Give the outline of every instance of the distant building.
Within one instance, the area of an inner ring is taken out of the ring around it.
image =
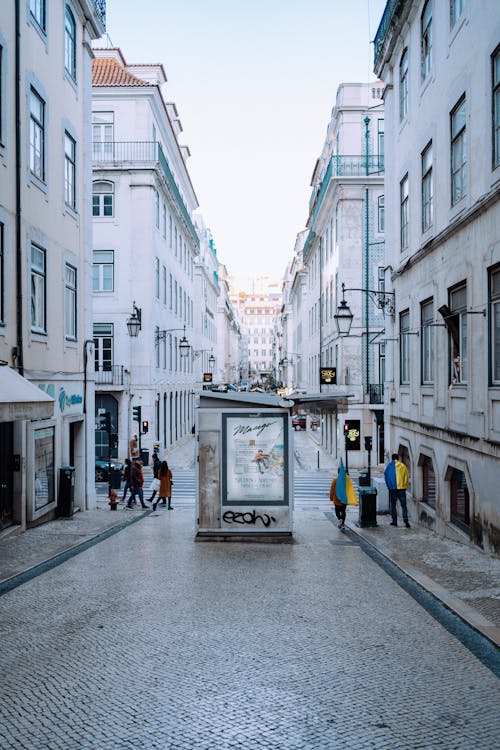
[[[91,43],[105,31],[105,0],[3,2],[0,17],[0,499],[0,527],[15,524],[25,527],[53,518],[59,495],[65,504],[58,509],[69,515],[73,507],[84,510],[95,503],[94,472],[94,412],[89,259],[91,255],[90,179]],[[62,473],[60,468],[74,466],[73,480],[70,471]],[[70,499],[74,481],[74,505]]]
[[[96,407],[110,411],[113,432],[118,437],[110,452],[121,458],[127,456],[130,436],[138,433],[143,447],[151,452],[156,444],[163,451],[191,431],[194,414],[194,389],[197,376],[192,355],[195,331],[195,265],[199,256],[200,241],[191,216],[198,204],[185,162],[189,151],[177,141],[182,129],[176,106],[165,99],[161,90],[167,78],[161,64],[127,64],[119,49],[96,49],[93,67],[93,214],[94,222],[93,267],[93,295],[96,389]],[[107,433],[97,432],[96,447],[98,455],[108,455]],[[140,315],[138,336],[129,336],[128,324]],[[136,419],[138,407],[145,428]]]
[[[500,554],[500,303],[500,18],[498,0],[474,2],[388,1],[375,40],[375,72],[385,81],[386,141],[386,242],[397,310],[393,330],[388,330],[386,390],[387,446],[401,455],[411,471],[412,517],[440,533]]]

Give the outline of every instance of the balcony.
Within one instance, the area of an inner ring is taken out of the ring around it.
[[[95,385],[102,385],[123,386],[124,382],[124,369],[123,365],[107,365],[96,367],[95,376]]]
[[[369,384],[368,386],[369,404],[384,404],[384,384]]]
[[[95,9],[95,11],[101,22],[104,28],[106,27],[106,0],[93,0],[93,4]]]
[[[385,38],[398,5],[400,4],[400,0],[389,0],[386,5],[383,15],[376,33],[374,43],[374,68],[376,68],[379,61],[379,57],[384,43]]]
[[[115,168],[131,168],[129,167],[159,169],[166,181],[195,243],[198,249],[200,244],[197,233],[169,166],[161,145],[155,141],[107,142],[93,142],[93,168],[105,168],[111,166]]]

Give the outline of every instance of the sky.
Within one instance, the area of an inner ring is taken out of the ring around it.
[[[225,264],[230,276],[268,276],[279,281],[293,255],[296,234],[305,228],[311,191],[310,182],[316,160],[321,152],[339,83],[373,81],[373,40],[385,6],[385,0],[150,0],[107,0],[107,33],[113,46],[120,47],[127,63],[163,63],[168,81],[164,89],[165,100],[176,102],[183,129],[178,142],[188,145],[191,153],[187,165],[205,222],[212,232],[219,260]]]

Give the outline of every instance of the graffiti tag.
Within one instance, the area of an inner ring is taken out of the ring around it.
[[[223,515],[223,521],[227,523],[236,523],[241,524],[256,525],[257,521],[261,521],[264,527],[269,527],[272,522],[277,522],[274,517],[267,514],[259,514],[254,510],[252,511],[244,512],[226,511]]]

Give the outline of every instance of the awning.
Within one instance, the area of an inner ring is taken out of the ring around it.
[[[0,366],[0,422],[8,422],[24,420],[49,418],[53,416],[54,408],[54,400],[39,388],[20,375],[8,366]]]
[[[314,410],[325,412],[344,413],[348,410],[348,399],[355,396],[352,394],[338,392],[336,393],[309,393],[305,394],[291,393],[286,398],[290,399],[295,405],[299,405],[306,408],[310,412]]]

